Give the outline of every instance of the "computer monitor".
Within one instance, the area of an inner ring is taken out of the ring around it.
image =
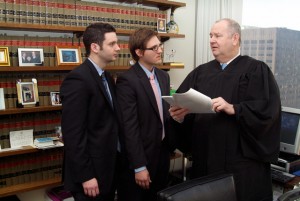
[[[293,108],[287,107],[282,107],[282,111],[281,130],[280,151],[293,154],[300,155],[299,144],[300,146],[300,109]]]

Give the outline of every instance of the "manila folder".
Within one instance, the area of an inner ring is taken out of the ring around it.
[[[174,96],[162,96],[162,98],[172,106],[178,106],[182,108],[186,108],[189,109],[190,113],[215,113],[212,109],[212,103],[211,98],[191,88],[188,92],[182,93],[176,93],[172,95]]]

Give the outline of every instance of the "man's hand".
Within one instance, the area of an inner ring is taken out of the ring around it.
[[[212,99],[212,109],[216,112],[224,112],[229,115],[234,115],[235,113],[235,112],[234,108],[232,104],[230,104],[223,99],[222,97],[220,97]]]
[[[97,180],[95,179],[97,178],[93,178],[93,179],[87,181],[82,183],[82,184],[84,191],[85,194],[90,197],[95,197],[100,194],[100,193]]]
[[[147,169],[143,170],[139,172],[135,173],[135,180],[138,185],[142,188],[145,189],[149,189],[151,181],[149,173]]]
[[[187,109],[181,108],[177,106],[171,106],[169,110],[170,116],[176,121],[180,123],[182,123],[184,119],[184,118],[189,112],[189,110]]]

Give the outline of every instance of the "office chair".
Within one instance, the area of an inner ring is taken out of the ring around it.
[[[158,192],[157,197],[157,201],[237,201],[236,197],[235,186],[234,182],[233,175],[229,174],[219,174],[217,175],[213,175],[199,178],[190,180],[170,187]]]
[[[278,197],[277,201],[300,201],[300,188],[295,188],[297,189],[294,189],[285,193]]]

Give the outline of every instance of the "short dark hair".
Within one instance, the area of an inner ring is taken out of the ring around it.
[[[130,36],[129,41],[129,48],[132,56],[135,61],[137,61],[139,60],[139,56],[136,54],[135,50],[139,49],[144,50],[146,47],[147,49],[146,45],[151,38],[158,35],[157,32],[154,31],[150,29],[144,28],[142,28],[137,30]]]
[[[103,42],[105,39],[105,34],[108,33],[112,32],[116,32],[116,29],[111,25],[107,23],[95,23],[90,25],[86,28],[86,29],[83,34],[83,42],[85,46],[87,56],[91,55],[90,54],[90,48],[92,43],[97,43],[98,45],[99,43],[101,50],[103,46]]]

